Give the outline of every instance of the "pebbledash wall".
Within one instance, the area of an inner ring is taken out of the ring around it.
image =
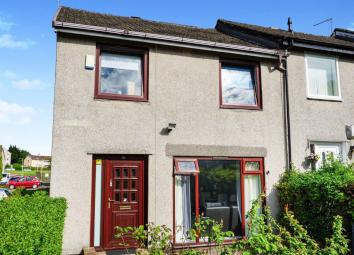
[[[310,165],[306,157],[310,152],[309,144],[313,142],[338,143],[342,144],[342,155],[345,161],[352,161],[351,153],[349,151],[352,142],[346,138],[345,126],[354,124],[354,95],[353,91],[354,71],[354,59],[352,58],[329,53],[319,53],[312,51],[297,51],[291,52],[287,62],[288,64],[289,94],[292,153],[292,161],[295,167],[302,169],[309,169]],[[338,58],[338,66],[340,86],[342,100],[336,101],[307,99],[307,90],[305,63],[305,54],[319,54],[323,56],[335,57]]]
[[[269,204],[275,213],[277,209],[276,195],[273,188],[285,166],[284,123],[283,117],[282,78],[281,72],[274,69],[277,61],[261,60],[262,110],[219,109],[219,56],[210,53],[177,48],[168,48],[160,46],[149,46],[149,102],[135,102],[112,100],[94,100],[94,85],[95,71],[84,69],[85,55],[95,55],[96,41],[86,38],[67,37],[59,33],[57,40],[57,53],[52,157],[51,196],[64,196],[69,201],[65,225],[63,250],[65,254],[78,253],[85,247],[89,247],[90,237],[91,185],[92,171],[92,154],[139,154],[148,155],[148,220],[160,224],[166,224],[171,227],[173,223],[173,172],[172,165],[173,155],[196,156],[228,156],[265,157],[265,172],[269,171],[265,178]],[[160,135],[161,131],[171,121],[178,125],[168,136]]]

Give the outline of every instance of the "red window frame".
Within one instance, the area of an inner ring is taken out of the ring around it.
[[[247,175],[259,175],[261,180],[261,193],[265,193],[265,186],[264,163],[264,158],[251,158],[229,157],[222,158],[218,157],[189,157],[189,159],[198,161],[199,160],[229,160],[240,161],[240,168],[241,166],[240,175],[241,197],[241,210],[242,226],[241,224],[242,232],[242,236],[245,236],[245,209],[244,186],[244,177]],[[199,242],[198,237],[195,242],[191,242],[187,244],[181,243],[176,242],[176,229],[175,200],[175,178],[173,178],[173,247],[177,249],[187,247],[195,247],[204,246],[208,244],[205,242]],[[188,174],[195,177],[195,207],[196,209],[195,214],[197,218],[199,215],[199,172],[195,173]],[[260,171],[245,171],[245,164],[250,161],[253,162],[255,161],[260,162]],[[175,157],[173,161],[173,165],[175,166],[176,159],[181,159],[185,160],[188,158]],[[174,172],[174,177],[177,175],[184,175],[182,174],[178,174],[178,172]],[[231,241],[227,240],[226,243]]]
[[[175,158],[174,160],[175,174],[182,175],[191,175],[199,173],[199,167],[198,160],[194,158]],[[178,163],[181,162],[186,162],[184,161],[193,162],[194,162],[195,168],[195,170],[181,170]]]
[[[97,44],[96,49],[96,58],[95,79],[95,83],[94,98],[97,99],[124,100],[122,101],[135,101],[148,102],[148,49],[144,48],[133,47],[129,47],[118,45],[113,45]],[[116,53],[120,53],[137,56],[140,56],[142,61],[142,80],[143,84],[142,89],[142,96],[126,95],[117,94],[111,93],[101,93],[100,90],[101,63],[101,53],[103,52]]]
[[[219,62],[219,100],[220,108],[233,109],[240,109],[257,110],[261,110],[262,108],[261,86],[261,82],[260,63],[258,62],[253,62],[240,60],[224,59],[220,59]],[[245,67],[254,69],[253,70],[254,79],[255,83],[255,89],[256,105],[238,104],[226,104],[223,102],[222,85],[222,70],[223,66]]]

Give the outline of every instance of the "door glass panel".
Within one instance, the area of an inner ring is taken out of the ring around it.
[[[123,189],[128,189],[128,180],[124,180],[123,183]]]
[[[134,202],[136,201],[136,194],[137,193],[133,192],[131,194],[131,201]]]
[[[120,169],[118,167],[116,170],[116,177],[120,177]]]
[[[117,180],[116,183],[116,189],[119,189],[117,190],[121,189],[120,180]]]
[[[131,177],[136,177],[136,169],[134,168],[132,169],[131,170]]]
[[[116,192],[115,195],[115,201],[119,202],[120,200],[120,192]]]
[[[128,169],[124,168],[126,169],[123,169],[123,177],[128,177]]]
[[[123,202],[128,202],[128,192],[123,192]]]
[[[131,182],[131,189],[136,189],[136,182],[137,181],[133,180]]]

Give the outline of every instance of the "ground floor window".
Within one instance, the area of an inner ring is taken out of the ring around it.
[[[206,217],[223,223],[223,231],[233,231],[236,236],[241,236],[248,232],[245,221],[245,216],[250,209],[252,200],[256,199],[262,191],[264,185],[263,166],[263,159],[259,158],[236,158],[218,159],[212,158],[182,159],[176,158],[174,166],[175,170],[175,239],[176,243],[185,242],[189,242],[187,235],[188,230],[191,228],[198,216],[202,217]],[[181,166],[189,164],[195,162],[187,171],[181,171]],[[200,241],[204,238],[200,238]]]
[[[343,144],[340,142],[313,142],[311,145],[311,152],[319,156],[319,160],[315,163],[314,168],[320,168],[327,159],[332,155],[335,159],[344,160],[342,150]]]

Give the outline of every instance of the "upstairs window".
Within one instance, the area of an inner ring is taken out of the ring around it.
[[[101,46],[97,48],[96,81],[95,98],[128,100],[137,101],[147,101],[147,51],[139,49],[135,49],[115,46],[114,47]]]
[[[259,63],[242,62],[238,61],[222,60],[220,63],[220,104],[222,108],[234,108],[257,109],[261,109],[260,76],[259,67]]]
[[[325,56],[317,55],[313,55],[307,54],[305,57],[306,64],[307,82],[307,92],[309,98],[329,100],[340,100],[341,98],[339,78],[338,69],[338,63],[337,58]]]

